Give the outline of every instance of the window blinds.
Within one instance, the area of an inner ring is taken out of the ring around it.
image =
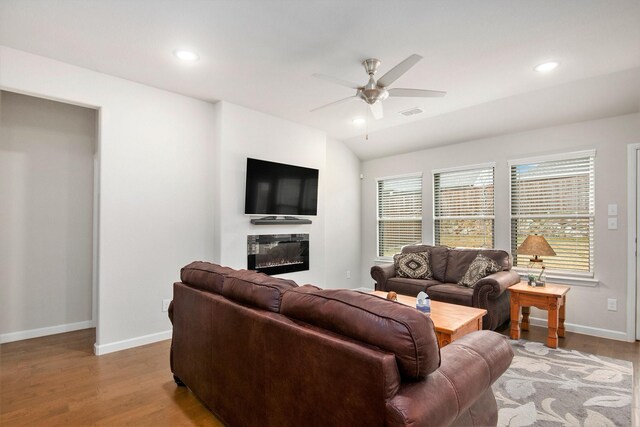
[[[378,225],[378,256],[385,257],[390,257],[399,252],[402,246],[422,241],[422,175],[417,175],[408,176],[378,180],[378,203],[377,207]]]
[[[545,265],[548,269],[584,272],[593,272],[594,213],[594,154],[572,158],[511,165],[511,248],[514,255],[519,246],[529,234],[542,234],[556,253],[556,256],[543,257]],[[530,254],[518,254],[514,259],[514,265],[524,267],[529,263]]]
[[[488,166],[474,169],[434,172],[434,237],[436,245],[445,245],[455,247],[479,247],[492,248],[494,244],[494,166]]]

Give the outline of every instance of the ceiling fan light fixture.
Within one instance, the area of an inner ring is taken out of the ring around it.
[[[359,99],[369,105],[371,114],[375,120],[381,120],[384,116],[382,102],[389,97],[442,97],[447,93],[442,91],[402,88],[388,88],[393,83],[421,60],[422,56],[413,54],[395,66],[376,81],[374,77],[381,62],[380,60],[373,58],[367,59],[362,63],[369,76],[368,82],[363,86],[342,79],[320,74],[315,74],[312,76],[356,90],[355,95],[336,101],[324,105],[310,110],[312,112],[349,101],[353,99]]]
[[[192,51],[187,50],[183,49],[178,49],[174,51],[174,55],[179,59],[186,62],[193,62],[198,60],[199,59],[199,55]]]
[[[543,63],[542,63],[534,67],[534,70],[541,73],[546,73],[554,70],[559,66],[559,62],[555,61],[551,61]]]

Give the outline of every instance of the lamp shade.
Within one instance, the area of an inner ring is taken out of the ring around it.
[[[536,258],[539,256],[552,256],[556,255],[555,251],[551,247],[543,236],[539,235],[528,235],[522,244],[517,249],[518,254],[528,255],[532,255]]]

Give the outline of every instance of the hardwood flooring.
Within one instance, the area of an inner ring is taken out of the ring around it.
[[[186,387],[176,387],[169,369],[169,340],[97,357],[93,355],[94,329],[67,333],[0,345],[0,423],[3,427],[24,426],[223,426]],[[634,423],[640,427],[638,404],[640,377],[640,344],[615,341],[566,332],[566,338],[559,340],[559,347],[615,358],[632,361],[634,366]],[[529,331],[522,331],[522,339],[545,342],[547,329],[531,326]],[[508,336],[508,326],[498,331]]]
[[[223,426],[186,387],[176,387],[169,367],[169,340],[97,357],[93,355],[94,329],[79,331],[0,345],[0,423],[3,427],[18,426]]]

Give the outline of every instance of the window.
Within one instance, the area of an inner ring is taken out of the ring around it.
[[[408,176],[378,179],[377,183],[378,195],[377,213],[378,233],[378,257],[390,257],[399,252],[402,246],[409,244],[422,242],[422,175],[410,175]]]
[[[558,156],[510,162],[511,176],[511,251],[515,254],[518,247],[529,234],[542,234],[556,253],[556,256],[544,257],[545,266],[551,270],[560,270],[572,272],[593,273],[594,209],[594,166],[595,150]],[[514,266],[526,267],[530,256],[524,254],[515,256]]]
[[[470,168],[434,172],[434,240],[436,245],[445,245],[453,247],[475,247],[492,248],[494,244],[494,165],[484,165]]]

